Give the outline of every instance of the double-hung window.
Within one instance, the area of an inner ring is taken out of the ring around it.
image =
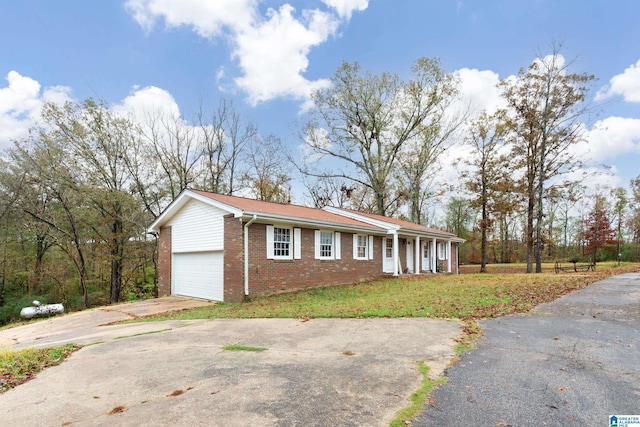
[[[315,235],[315,259],[340,259],[340,232],[335,232],[320,230],[316,230]]]
[[[393,239],[389,238],[386,239],[385,252],[385,258],[389,259],[393,258]]]
[[[447,248],[446,243],[441,242],[437,244],[438,248],[438,259],[442,260],[447,259]]]
[[[372,236],[368,236],[364,235],[354,234],[353,237],[353,258],[361,260],[372,259]]]
[[[301,259],[301,231],[299,228],[295,228],[273,225],[267,225],[266,230],[267,237],[266,244],[267,259],[286,260],[297,259]]]
[[[333,233],[329,232],[321,231],[320,234],[320,258],[333,258]]]
[[[291,228],[286,228],[274,227],[273,232],[274,258],[282,258],[289,259],[291,256]]]

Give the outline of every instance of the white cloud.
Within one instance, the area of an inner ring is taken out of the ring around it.
[[[368,0],[322,0],[326,5],[335,9],[339,17],[348,20],[350,19],[354,11],[364,11],[368,6]]]
[[[611,116],[596,122],[592,128],[585,135],[585,142],[577,145],[576,150],[584,154],[594,162],[602,163],[616,158],[620,158],[630,154],[636,154],[640,153],[640,119]]]
[[[299,145],[298,148],[301,154],[303,162],[307,164],[320,162],[324,157],[324,155],[319,153],[311,148],[311,146],[316,146],[325,150],[332,150],[332,144],[329,138],[328,131],[323,128],[315,128],[311,130],[312,134],[307,134],[305,137],[305,143]]]
[[[10,71],[6,78],[8,86],[0,88],[0,149],[5,149],[12,145],[12,141],[25,137],[28,133],[29,128],[35,125],[40,116],[42,106],[47,102],[62,103],[71,100],[71,89],[63,86],[46,87],[43,91],[39,82],[29,77],[23,76],[15,71]]]
[[[201,36],[207,38],[220,37],[225,29],[235,32],[242,31],[251,26],[256,18],[256,11],[259,0],[182,0],[178,2],[171,0],[126,0],[125,9],[131,14],[141,27],[147,31],[151,31],[158,19],[163,18],[167,27],[171,28],[183,26],[187,26]]]
[[[622,96],[625,101],[630,102],[640,102],[640,59],[634,64],[630,65],[622,74],[619,74],[611,78],[608,85],[600,89],[596,95],[595,100],[598,101],[603,100],[618,95]]]
[[[494,113],[497,109],[506,107],[505,102],[501,97],[500,90],[497,86],[500,80],[499,75],[493,71],[463,68],[452,73],[459,81],[458,87],[460,91],[461,102],[464,107],[469,109],[469,114],[472,118],[485,109],[488,113]]]
[[[311,47],[321,44],[337,29],[338,23],[334,16],[317,10],[305,11],[306,25],[293,17],[294,8],[284,4],[278,11],[271,9],[269,13],[269,19],[238,35],[236,48],[234,54],[244,72],[244,76],[235,79],[237,85],[248,93],[250,103],[254,104],[283,96],[298,99],[304,99],[315,90],[328,86],[329,82],[323,79],[310,81],[302,77],[309,64],[307,56]]]
[[[128,0],[124,7],[145,30],[150,31],[158,19],[163,19],[168,27],[188,26],[200,36],[211,39],[225,38],[231,46],[231,57],[239,65],[241,75],[232,79],[237,87],[247,93],[249,102],[253,105],[280,97],[292,98],[306,102],[313,91],[326,87],[329,83],[326,79],[310,80],[303,76],[309,64],[308,56],[311,49],[326,42],[329,38],[336,35],[340,25],[349,20],[353,12],[365,10],[368,6],[368,0],[321,0],[327,9],[313,8],[304,9],[298,13],[289,3],[283,3],[278,9],[268,8],[265,15],[261,15],[258,8],[259,0],[189,0],[178,2],[167,0]]]
[[[172,119],[180,117],[180,110],[173,96],[166,90],[153,86],[141,88],[135,87],[133,93],[127,97],[120,103],[113,106],[112,110],[117,113],[132,119],[136,123],[143,124],[147,122],[151,119],[165,118],[166,119]]]

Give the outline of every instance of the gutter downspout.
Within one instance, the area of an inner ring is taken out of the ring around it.
[[[253,222],[257,220],[257,215],[254,214],[251,220],[248,221],[244,226],[244,292],[245,296],[249,296],[249,249],[248,228]]]

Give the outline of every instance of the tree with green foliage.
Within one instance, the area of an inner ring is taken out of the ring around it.
[[[144,226],[150,218],[145,215],[138,202],[129,192],[131,182],[126,160],[129,156],[129,147],[139,144],[138,135],[129,121],[116,115],[103,103],[89,99],[80,104],[67,103],[62,107],[49,103],[43,109],[43,120],[52,129],[47,132],[47,137],[59,142],[72,165],[68,172],[76,183],[75,190],[98,218],[88,222],[95,237],[106,244],[109,249],[110,277],[110,303],[119,302],[123,283],[123,272],[126,255],[126,247],[131,239],[144,231]]]

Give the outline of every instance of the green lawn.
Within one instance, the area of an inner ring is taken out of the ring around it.
[[[366,317],[422,317],[471,319],[492,317],[527,311],[539,303],[551,301],[568,292],[585,286],[610,275],[639,270],[639,264],[627,264],[619,268],[612,264],[599,264],[597,272],[579,273],[561,273],[524,274],[516,273],[441,275],[426,275],[417,277],[388,279],[367,283],[310,289],[293,293],[254,297],[251,301],[235,304],[220,304],[145,318],[147,320],[229,318],[343,318]],[[522,266],[510,266],[516,270]]]

